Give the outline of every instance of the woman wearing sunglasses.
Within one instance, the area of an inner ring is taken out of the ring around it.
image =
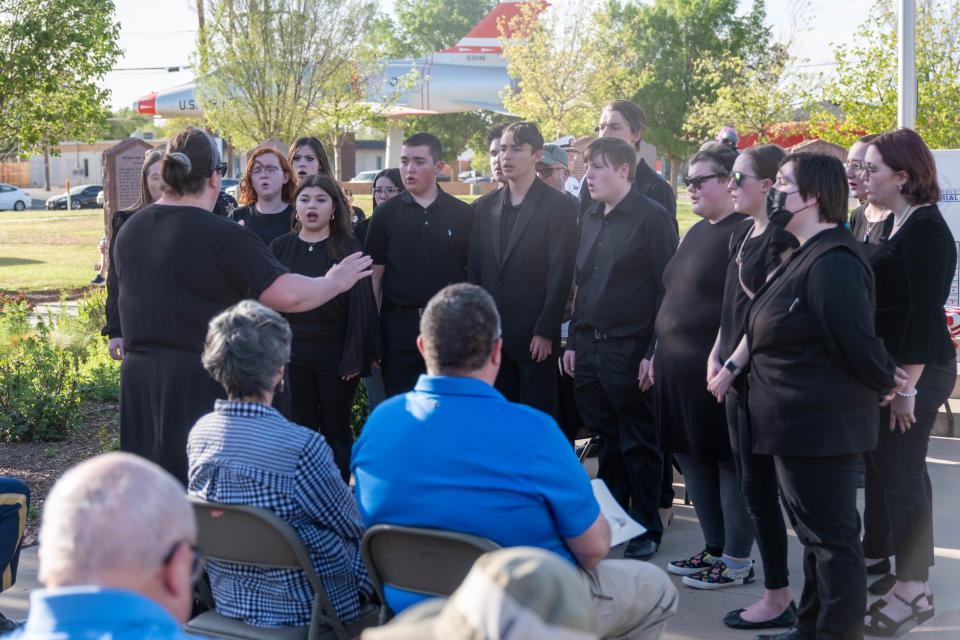
[[[161,199],[130,217],[118,233],[115,250],[119,311],[125,351],[121,369],[120,410],[121,449],[152,459],[185,483],[187,475],[186,438],[189,427],[212,408],[215,400],[224,397],[223,389],[203,369],[200,356],[210,318],[241,300],[253,298],[276,310],[286,312],[308,311],[350,289],[357,280],[370,274],[370,260],[356,253],[343,259],[322,277],[314,278],[291,274],[252,232],[211,213],[225,168],[214,140],[200,129],[188,128],[173,138],[159,164],[165,192]]]
[[[796,611],[789,588],[787,564],[787,534],[780,503],[773,457],[753,454],[745,370],[748,364],[749,354],[743,328],[751,301],[767,279],[797,245],[796,239],[785,231],[769,223],[766,211],[766,198],[785,152],[777,145],[749,146],[737,159],[727,187],[738,211],[749,216],[733,234],[729,247],[720,326],[707,365],[708,390],[726,407],[727,422],[738,484],[753,523],[753,529],[764,568],[764,594],[762,599],[749,607],[732,611],[724,618],[724,623],[731,628],[754,629],[793,625]]]
[[[744,584],[754,579],[750,553],[753,542],[753,528],[739,493],[723,407],[707,392],[704,382],[704,365],[715,341],[720,315],[730,236],[747,217],[736,211],[727,186],[738,153],[727,146],[714,142],[691,158],[686,182],[695,214],[704,218],[688,230],[663,275],[665,293],[655,323],[656,346],[654,371],[657,418],[663,449],[673,453],[684,476],[685,487],[694,504],[706,547],[690,557],[670,562],[666,567],[672,574],[684,576],[683,583],[695,588],[714,589]]]

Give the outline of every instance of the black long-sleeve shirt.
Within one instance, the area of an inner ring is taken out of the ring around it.
[[[904,364],[941,364],[951,362],[955,357],[943,308],[955,276],[956,260],[956,246],[950,230],[936,206],[925,206],[914,211],[897,232],[871,254],[870,262],[875,274],[877,286],[877,307],[876,330],[897,363]]]
[[[664,294],[663,271],[677,249],[678,237],[673,218],[659,204],[631,189],[627,196],[607,214],[603,214],[604,204],[598,203],[582,218],[580,243],[577,257],[575,279],[577,289],[571,330],[566,348],[576,350],[576,341],[583,337],[576,334],[595,332],[614,338],[634,337],[648,340],[652,337],[655,318]]]
[[[751,355],[749,407],[753,426],[754,452],[773,455],[821,457],[866,452],[876,446],[879,396],[893,388],[895,364],[874,331],[874,276],[851,235],[844,227],[835,227],[816,234],[793,253],[780,271],[759,291],[750,309],[747,332]]]

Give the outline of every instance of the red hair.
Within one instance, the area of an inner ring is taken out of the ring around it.
[[[885,164],[895,172],[904,172],[907,176],[907,181],[902,187],[902,195],[911,205],[936,203],[940,200],[941,192],[937,179],[937,171],[932,153],[919,134],[908,128],[900,128],[880,135],[870,143],[880,154]]]
[[[268,147],[260,147],[250,154],[247,162],[245,174],[239,184],[238,202],[242,205],[249,205],[257,202],[258,196],[253,186],[251,178],[251,172],[254,163],[259,157],[268,153],[273,154],[278,160],[282,172],[288,176],[288,180],[283,186],[281,192],[281,200],[285,203],[292,203],[297,186],[292,167],[286,157],[275,150]]]

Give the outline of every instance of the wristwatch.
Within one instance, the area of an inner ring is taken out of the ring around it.
[[[741,368],[736,365],[732,360],[733,359],[729,359],[724,363],[723,367],[735,376],[739,375],[742,371]]]

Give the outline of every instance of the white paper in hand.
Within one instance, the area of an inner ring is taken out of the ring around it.
[[[616,546],[645,533],[647,529],[630,517],[613,497],[605,483],[598,478],[591,481],[594,494],[602,513],[608,521],[611,531],[611,546]]]

